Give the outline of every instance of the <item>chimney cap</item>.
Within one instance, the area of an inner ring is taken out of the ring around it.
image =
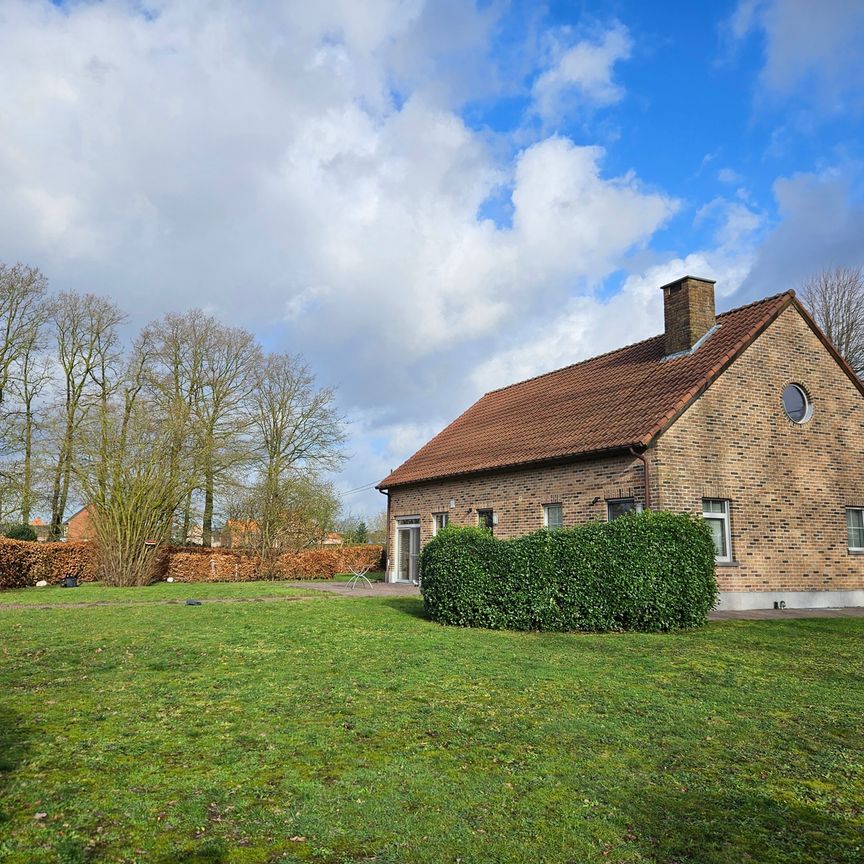
[[[685,275],[664,285],[660,286],[660,290],[664,290],[668,288],[672,288],[686,281],[692,281],[705,283],[713,285],[716,284],[716,280],[693,276],[689,275]]]

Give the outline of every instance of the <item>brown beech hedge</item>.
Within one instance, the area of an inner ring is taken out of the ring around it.
[[[50,584],[60,584],[65,577],[73,576],[84,582],[94,580],[96,570],[96,551],[93,544],[85,542],[45,543],[0,539],[0,589],[28,587],[43,579]],[[167,547],[163,553],[158,576],[163,579],[170,577],[179,582],[229,582],[252,581],[259,578],[259,558],[254,552],[238,549],[210,549],[190,547]],[[383,550],[381,546],[364,546],[309,549],[282,555],[278,561],[278,572],[283,579],[329,579],[354,567],[369,566],[374,569],[382,565]]]

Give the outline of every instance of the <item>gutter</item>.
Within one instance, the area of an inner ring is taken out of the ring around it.
[[[644,487],[644,505],[646,510],[652,508],[651,490],[650,483],[650,464],[647,458],[647,447],[640,452],[631,447],[629,452],[643,463]]]
[[[385,581],[386,583],[390,568],[390,561],[391,545],[390,541],[391,523],[391,499],[389,493],[389,489],[384,489],[378,488],[379,492],[387,497],[386,534],[386,542],[385,549],[386,557]]]

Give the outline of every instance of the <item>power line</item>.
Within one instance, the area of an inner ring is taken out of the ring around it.
[[[363,486],[352,489],[342,493],[343,496],[357,493],[368,490],[372,488],[376,485],[375,481],[370,483]]]

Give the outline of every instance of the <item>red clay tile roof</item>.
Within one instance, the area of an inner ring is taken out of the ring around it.
[[[783,293],[717,316],[717,329],[692,353],[664,361],[664,335],[659,336],[486,394],[379,484],[382,489],[428,480],[636,447],[644,448],[679,415],[790,303],[794,302],[794,292]]]

